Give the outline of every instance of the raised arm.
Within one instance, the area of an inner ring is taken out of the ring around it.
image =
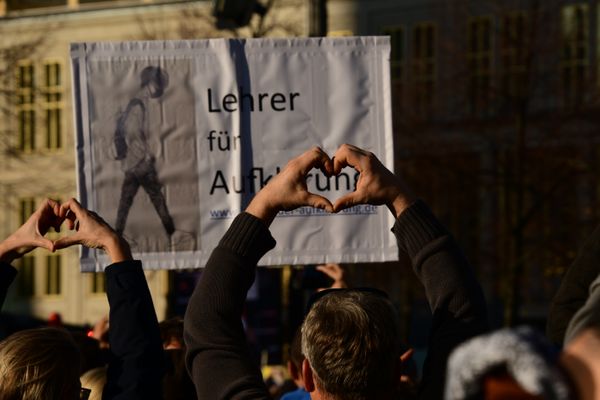
[[[4,301],[9,287],[13,281],[17,273],[16,269],[11,266],[14,261],[22,257],[37,247],[45,248],[50,251],[54,251],[54,243],[49,239],[44,236],[52,226],[58,232],[63,221],[59,216],[59,204],[52,199],[45,199],[37,209],[23,225],[7,238],[0,243],[0,309]]]
[[[258,367],[251,359],[247,348],[245,335],[241,322],[241,315],[247,292],[254,280],[256,263],[265,253],[276,245],[268,228],[278,212],[308,205],[332,211],[332,205],[326,198],[308,193],[305,178],[306,174],[315,167],[321,168],[327,175],[331,175],[332,165],[330,159],[322,150],[315,148],[294,159],[256,195],[244,213],[237,216],[217,247],[213,251],[200,280],[189,302],[184,321],[184,337],[187,347],[186,364],[196,387],[199,399],[265,399],[269,397]]]
[[[584,243],[581,248],[576,258],[566,272],[562,280],[559,288],[551,304],[546,331],[549,339],[556,345],[562,345],[569,322],[575,314],[585,303],[588,297],[590,285],[593,281],[600,273],[600,226],[598,226]]]
[[[427,358],[425,362],[419,398],[443,399],[443,390],[447,358],[454,347],[465,340],[487,330],[487,318],[485,302],[481,289],[467,260],[450,234],[439,222],[423,201],[417,200],[408,187],[400,177],[392,173],[371,153],[351,145],[343,145],[336,153],[334,159],[334,174],[339,173],[343,167],[349,166],[361,173],[355,191],[337,201],[333,207],[337,211],[356,204],[365,203],[376,205],[386,204],[396,219],[393,231],[396,236],[399,249],[409,256],[416,275],[424,286],[433,317],[429,341]]]
[[[109,325],[110,360],[107,375],[107,381],[103,394],[103,400],[114,399],[162,399],[162,377],[165,369],[164,358],[157,319],[150,294],[140,261],[133,260],[129,246],[100,216],[82,207],[74,198],[61,205],[61,216],[65,217],[71,229],[77,229],[74,235],[64,237],[55,242],[56,249],[64,248],[72,245],[79,244],[92,248],[103,249],[108,255],[113,263],[105,269],[108,302],[110,306]]]

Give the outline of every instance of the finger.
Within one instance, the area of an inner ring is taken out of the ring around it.
[[[333,208],[336,213],[340,211],[361,203],[360,199],[357,194],[357,192],[352,192],[336,200],[335,204],[334,204]]]
[[[317,208],[322,209],[328,212],[333,212],[333,206],[329,200],[321,196],[313,194],[309,194],[306,200],[306,205],[308,205]]]
[[[74,198],[71,198],[61,206],[72,212],[77,216],[78,216],[83,213],[86,212],[86,209],[82,207],[80,203]]]
[[[60,210],[59,214],[62,218],[69,219],[73,221],[77,218],[74,211],[72,210],[71,209],[69,203],[64,203],[60,206]]]
[[[36,211],[39,211],[43,213],[47,211],[52,211],[54,210],[54,206],[58,204],[57,202],[51,199],[47,198],[45,198],[38,207]]]
[[[60,217],[60,214],[61,206],[58,202],[54,201],[53,208],[54,214]]]
[[[54,200],[47,198],[41,202],[39,206],[34,213],[37,219],[37,228],[40,234],[44,235],[51,228],[58,232],[62,223],[62,219],[59,217],[58,212],[60,207],[58,202]]]
[[[35,240],[35,245],[40,248],[44,248],[54,253],[55,249],[54,243],[50,240],[44,237],[40,237]]]
[[[321,154],[320,155],[320,159],[321,163],[319,166],[319,168],[325,176],[329,177],[333,175],[333,161],[329,156],[329,155],[319,148]]]
[[[64,213],[64,217],[66,218],[68,226],[70,230],[78,230],[78,220],[82,218],[88,211],[84,208],[81,205],[76,199],[72,198],[66,202],[61,205],[61,212]]]
[[[74,245],[81,244],[81,240],[79,236],[77,235],[74,235],[70,236],[62,237],[54,242],[54,249],[57,250],[69,247]]]
[[[331,264],[328,264],[324,265],[320,265],[316,267],[316,271],[317,270],[323,273],[329,277],[333,279],[335,279],[335,277],[334,276],[336,271],[333,269]]]
[[[400,359],[401,363],[404,363],[408,361],[412,356],[414,352],[414,348],[410,348],[400,356]]]
[[[325,264],[322,264],[317,266],[316,268],[319,269],[319,268],[323,270],[335,270],[338,266],[337,264],[329,263]]]
[[[42,202],[36,211],[40,213],[40,215],[50,218],[58,217],[57,216],[56,211],[59,207],[59,203],[54,200],[47,198],[46,199],[42,201]]]
[[[60,232],[61,226],[64,221],[64,217],[61,217],[61,206],[58,202],[54,201],[53,202],[54,223],[53,227],[56,232]]]
[[[65,205],[67,203],[60,205],[59,216],[67,223],[67,227],[70,231],[74,229],[74,224],[77,218],[75,214]]]
[[[56,200],[48,198],[47,197],[46,202],[50,207],[50,208],[54,209],[59,204]]]
[[[327,275],[329,275],[329,271],[327,267],[327,265],[318,265],[315,269]]]
[[[333,166],[330,158],[321,148],[317,147],[312,148],[295,159],[297,163],[298,161],[301,172],[305,175],[312,169],[317,167],[320,169],[328,176],[333,172]]]
[[[66,221],[68,230],[74,230],[76,221],[76,219],[72,218],[66,218],[65,221]]]
[[[344,144],[337,150],[333,158],[333,162],[334,174],[336,175],[340,173],[342,169],[348,166],[353,168],[360,172],[361,172],[360,163],[360,157],[364,151],[361,149],[355,146],[347,144]]]

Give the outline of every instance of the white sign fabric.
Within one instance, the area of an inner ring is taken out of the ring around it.
[[[389,71],[389,39],[385,37],[354,37],[348,38],[236,39],[72,44],[71,50],[77,143],[79,197],[83,206],[95,211],[128,240],[136,257],[142,259],[146,269],[201,268],[235,216],[244,209],[256,192],[292,158],[316,145],[332,156],[341,144],[350,143],[374,152],[388,168],[393,169],[393,149],[391,119]],[[259,261],[261,265],[308,264],[327,262],[377,262],[397,259],[397,248],[390,230],[393,220],[387,208],[366,205],[354,207],[334,215],[310,208],[280,213],[270,228],[278,246]],[[357,173],[347,167],[339,176],[328,178],[315,169],[308,178],[309,190],[333,200],[354,189]],[[109,262],[101,252],[83,249],[82,270],[87,271],[101,270]]]

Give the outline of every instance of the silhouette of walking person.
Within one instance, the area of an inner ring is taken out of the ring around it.
[[[129,212],[140,185],[148,195],[155,209],[170,240],[175,230],[174,222],[168,210],[162,190],[163,186],[159,180],[155,166],[155,159],[148,145],[149,124],[148,117],[148,103],[154,99],[160,98],[168,85],[169,77],[166,71],[157,66],[148,66],[142,70],[140,90],[136,96],[130,100],[125,110],[118,118],[114,139],[116,151],[116,159],[121,161],[121,165],[125,175],[121,190],[121,195],[118,208],[115,230],[119,235],[123,234]]]

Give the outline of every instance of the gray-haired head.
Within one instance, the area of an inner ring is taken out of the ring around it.
[[[315,302],[306,317],[302,327],[302,352],[310,363],[315,381],[319,388],[339,400],[357,400],[381,398],[377,395],[394,391],[397,385],[396,373],[401,349],[396,311],[389,300],[380,294],[368,291],[340,289],[327,294]]]

